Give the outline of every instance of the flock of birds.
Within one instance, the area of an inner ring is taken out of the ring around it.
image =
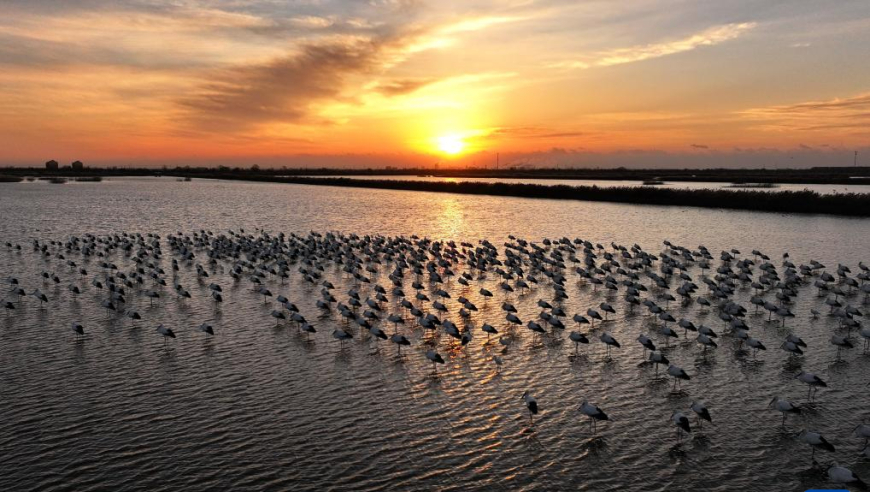
[[[278,305],[270,314],[277,324],[292,324],[308,337],[319,331],[285,295],[274,295],[267,285],[284,286],[298,272],[298,280],[320,288],[320,299],[308,300],[317,311],[337,312],[345,321],[330,333],[343,349],[346,342],[361,337],[394,344],[401,358],[402,348],[412,345],[406,330],[421,330],[432,334],[424,354],[436,374],[438,365],[445,364],[436,335],[448,335],[447,350],[462,351],[479,329],[486,342],[501,345],[501,354],[490,357],[496,372],[505,364],[507,350],[522,328],[528,329],[533,343],[571,328],[567,338],[574,344],[572,360],[589,356],[579,348],[597,341],[603,345],[603,362],[610,362],[623,343],[605,328],[618,308],[607,301],[570,316],[563,308],[569,281],[583,283],[612,294],[621,292],[625,311],[646,310],[650,331],[636,337],[657,376],[673,378],[673,392],[692,376],[665,356],[673,341],[682,338],[684,344],[697,343],[702,356],[718,348],[725,334],[733,340],[734,349],[753,360],[768,347],[754,335],[747,322],[749,312],[767,311],[766,322],[786,327],[799,293],[804,289],[826,298],[827,312],[810,309],[812,317],[833,316],[839,325],[829,339],[839,364],[843,351],[856,348],[856,335],[862,339],[865,355],[870,347],[870,327],[862,326],[862,310],[848,301],[866,305],[870,296],[870,268],[862,262],[856,275],[844,264],[830,270],[818,261],[795,265],[785,253],[779,266],[759,250],[745,256],[735,249],[720,252],[717,259],[706,247],[688,248],[666,241],[660,254],[648,253],[636,244],[629,247],[612,243],[609,248],[580,239],[545,239],[539,243],[511,236],[500,251],[492,242],[445,242],[416,237],[365,236],[312,232],[306,235],[235,231],[219,234],[203,230],[188,234],[129,234],[73,236],[59,241],[34,239],[29,248],[6,241],[5,248],[12,253],[34,252],[47,268],[36,281],[46,285],[66,283],[71,297],[93,291],[107,316],[124,316],[134,322],[143,318],[129,297],[147,298],[150,305],[173,296],[181,302],[193,294],[178,282],[178,270],[195,268],[199,286],[219,310],[225,289],[208,277],[216,271],[228,272],[233,282],[248,282],[267,305],[272,297]],[[38,288],[29,288],[14,274],[6,277],[6,297],[2,302],[7,316],[13,316],[22,303],[38,302],[41,310],[54,301]],[[696,433],[704,421],[713,422],[710,408],[697,400],[685,411],[675,411],[671,417],[678,440],[693,432],[691,414],[696,418]],[[724,328],[715,328],[686,318],[677,319],[669,312],[670,304],[695,305],[717,315]],[[485,302],[501,303],[502,321],[478,324],[471,320],[480,308],[457,291],[468,293],[473,288]],[[545,291],[553,294],[536,302],[541,311],[536,319],[522,320],[512,299],[522,296],[542,297]],[[833,451],[835,447],[820,433],[804,429],[799,438],[811,447],[814,466],[816,450]],[[864,484],[852,471],[835,463],[825,468],[828,478],[836,483]],[[594,435],[597,423],[610,420],[605,410],[585,400],[577,410],[588,419]],[[789,357],[800,357],[809,345],[793,333],[776,343]],[[789,415],[800,413],[803,406],[775,395],[768,407],[781,413],[783,428]],[[810,402],[828,383],[815,374],[801,371],[795,378],[807,386]],[[336,265],[352,287],[341,295],[327,276]],[[865,441],[860,454],[870,458],[870,425],[860,423],[852,433]],[[541,406],[529,390],[522,395],[532,425]],[[754,292],[747,307],[735,301],[735,290],[748,287]],[[172,328],[160,324],[155,331],[166,341],[177,337]],[[75,321],[70,328],[76,337],[85,337],[85,325]],[[215,334],[214,326],[204,322],[197,328],[207,337]],[[162,268],[165,247],[172,260],[169,274]],[[126,272],[113,262],[129,262]],[[701,271],[694,279],[689,272],[692,267]],[[707,286],[704,294],[695,280]]]

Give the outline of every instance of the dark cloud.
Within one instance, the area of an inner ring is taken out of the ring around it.
[[[209,130],[234,130],[272,122],[312,122],[308,119],[312,104],[327,100],[334,100],[340,97],[350,76],[374,73],[381,68],[390,50],[403,45],[403,37],[391,37],[364,40],[351,43],[337,42],[304,45],[297,53],[262,64],[236,67],[213,74],[214,81],[204,84],[199,93],[178,101],[188,112],[190,119],[199,128]]]

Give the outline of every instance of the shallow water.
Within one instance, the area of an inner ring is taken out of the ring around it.
[[[500,295],[486,303],[473,288],[451,283],[452,296],[464,295],[482,309],[474,315],[473,340],[463,351],[452,349],[445,335],[436,342],[447,363],[433,377],[421,328],[402,328],[413,344],[399,359],[393,346],[358,338],[342,347],[329,334],[342,322],[337,312],[322,314],[314,305],[321,289],[302,282],[295,269],[286,286],[270,279],[269,288],[290,298],[319,330],[310,343],[289,322],[277,328],[269,313],[278,303],[265,303],[246,280],[232,282],[228,268],[209,269],[211,277],[199,283],[193,267],[182,266],[177,279],[194,297],[181,303],[169,290],[152,308],[146,297],[128,295],[128,303],[145,318],[135,323],[99,307],[104,296],[53,256],[46,260],[32,252],[31,238],[64,240],[71,234],[158,233],[265,229],[272,232],[342,231],[357,234],[412,235],[474,242],[485,237],[500,247],[510,233],[531,240],[580,237],[606,246],[613,242],[660,253],[663,239],[691,248],[705,244],[716,258],[722,249],[762,250],[778,265],[785,250],[796,264],[819,260],[833,271],[839,262],[858,272],[857,262],[870,260],[870,220],[681,208],[259,183],[142,178],[60,185],[0,184],[0,242],[21,243],[22,252],[0,246],[0,278],[15,275],[29,291],[38,286],[51,301],[44,307],[27,297],[16,311],[0,315],[0,490],[48,489],[105,490],[305,489],[368,490],[800,490],[835,486],[810,469],[810,448],[795,437],[803,427],[818,430],[838,448],[835,453],[816,452],[816,460],[846,465],[868,480],[870,463],[857,457],[862,441],[849,435],[868,416],[870,363],[859,347],[844,354],[845,364],[832,364],[836,349],[827,340],[838,329],[834,317],[811,318],[809,309],[829,310],[811,286],[803,287],[785,329],[761,315],[746,317],[752,334],[769,348],[758,356],[736,355],[715,311],[670,303],[671,313],[715,328],[721,347],[704,355],[697,344],[678,344],[665,353],[693,377],[674,395],[669,381],[654,382],[635,337],[655,330],[640,308],[629,314],[621,292],[609,295],[568,275],[567,326],[576,329],[569,316],[607,300],[618,312],[604,327],[622,343],[611,363],[603,363],[603,344],[594,339],[581,358],[572,361],[573,345],[562,332],[534,344],[528,330],[520,327],[499,374],[489,358],[500,350],[478,329],[484,321],[505,329]],[[780,428],[780,415],[766,407],[775,394],[803,404],[807,388],[792,377],[800,368],[817,374],[830,384],[804,412]],[[678,444],[670,416],[676,408],[686,412],[694,399],[706,401],[715,422]],[[553,288],[543,284],[530,294],[511,296],[523,321],[538,317],[537,299],[553,299]],[[577,407],[584,397],[603,408],[613,420],[600,425],[595,439]],[[807,355],[793,360],[777,347],[790,330],[808,342]],[[324,271],[342,302],[351,283],[332,265]],[[531,426],[520,395],[529,389],[542,409]],[[212,281],[224,286],[224,303],[216,310],[205,287]],[[153,329],[162,322],[179,335],[166,346]],[[68,327],[73,320],[83,323],[88,336],[78,341]],[[218,335],[208,338],[194,328],[209,320]],[[89,287],[75,299],[65,288],[72,281]],[[61,284],[43,283],[42,270],[58,273]],[[111,259],[125,272],[133,263],[118,253]],[[735,298],[749,308],[750,289],[742,289]],[[171,278],[169,248],[164,244],[163,267]],[[387,287],[388,265],[374,280]],[[94,257],[86,266],[93,277],[100,270]],[[495,274],[482,284],[496,292]],[[706,294],[696,267],[689,272]],[[454,321],[458,304],[449,302]],[[846,300],[860,305],[860,295]]]

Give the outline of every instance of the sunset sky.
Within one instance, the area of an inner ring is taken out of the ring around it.
[[[866,0],[807,1],[753,0],[680,1],[670,0],[606,1],[563,0],[467,1],[380,0],[340,1],[221,0],[217,1],[0,0],[0,165],[39,165],[51,158],[67,163],[78,158],[92,165],[249,165],[274,166],[492,165],[500,152],[502,164],[548,166],[766,166],[851,165],[855,149],[862,165],[870,165],[870,3]]]

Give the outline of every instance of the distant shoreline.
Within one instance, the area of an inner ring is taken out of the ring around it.
[[[630,169],[622,168],[530,169],[518,168],[496,169],[476,168],[462,169],[420,168],[376,168],[356,169],[330,168],[265,168],[261,169],[218,167],[132,168],[116,167],[112,168],[90,167],[77,171],[66,168],[47,170],[43,168],[11,168],[0,168],[0,176],[17,177],[132,176],[148,176],[163,175],[185,177],[212,177],[216,175],[279,177],[294,176],[321,177],[350,176],[426,176],[452,178],[529,179],[550,180],[602,180],[625,181],[702,182],[769,184],[813,184],[870,185],[870,167],[821,167],[805,169],[750,169],[746,168],[728,169]]]
[[[90,169],[78,172],[48,172],[37,170],[0,170],[0,181],[19,181],[25,176],[45,179],[49,177],[73,178],[119,176],[157,176],[245,181],[412,191],[566,200],[574,200],[649,205],[710,208],[781,213],[822,214],[853,217],[870,217],[870,193],[846,193],[822,194],[812,191],[765,191],[767,182],[759,176],[742,174],[740,179],[730,176],[734,183],[754,183],[750,188],[697,189],[662,188],[651,186],[626,186],[602,187],[591,185],[578,185],[459,181],[455,182],[419,180],[379,179],[356,179],[345,177],[287,175],[287,170],[252,171],[248,170],[183,169],[170,170],[136,169]],[[566,179],[593,179],[587,176],[574,176]],[[709,175],[705,175],[703,181],[715,181]],[[470,177],[508,177],[475,175]],[[544,179],[539,176],[524,176],[528,178]],[[633,174],[632,181],[640,178]],[[862,184],[853,180],[850,184]],[[617,179],[611,176],[602,179]]]
[[[264,178],[259,176],[228,176],[212,176],[218,179],[313,185],[481,195],[636,204],[710,208],[781,213],[824,214],[857,217],[870,217],[870,194],[849,193],[825,195],[810,191],[760,191],[748,189],[707,190],[685,189],[671,189],[651,187],[608,187],[475,182],[447,182],[337,178],[289,177]]]

